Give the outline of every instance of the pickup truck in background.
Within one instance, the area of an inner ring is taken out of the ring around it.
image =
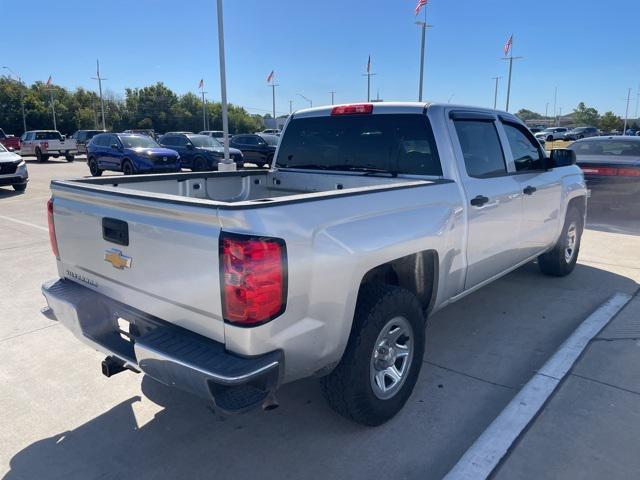
[[[64,156],[68,162],[74,161],[77,150],[77,145],[75,139],[66,137],[56,130],[36,130],[25,132],[21,138],[21,147],[20,154],[23,156],[35,156],[39,162],[43,162],[48,161],[49,157],[53,157]]]
[[[12,135],[7,135],[0,127],[0,142],[6,149],[10,151],[14,151],[18,152],[21,146],[20,142],[20,138],[16,137]]]
[[[274,393],[280,385],[305,377],[320,376],[328,403],[343,416],[367,425],[379,425],[397,414],[411,394],[421,368],[425,342],[425,318],[438,310],[536,258],[544,275],[567,276],[576,265],[586,210],[586,183],[571,150],[554,150],[549,158],[524,124],[510,113],[472,107],[417,103],[377,103],[315,108],[296,112],[288,119],[271,169],[90,178],[52,182],[52,196],[48,204],[50,237],[60,276],[41,287],[49,307],[43,311],[69,328],[79,339],[107,355],[101,368],[108,377],[127,368],[206,398],[222,412],[242,412],[260,405],[267,409],[277,405]]]

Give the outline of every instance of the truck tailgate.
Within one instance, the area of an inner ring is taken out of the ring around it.
[[[58,265],[60,278],[68,278],[136,309],[220,342],[224,342],[224,324],[221,313],[218,246],[220,227],[216,209],[187,206],[165,202],[121,197],[73,189],[52,185],[54,221],[60,257]]]

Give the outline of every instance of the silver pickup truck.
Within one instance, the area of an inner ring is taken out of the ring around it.
[[[47,314],[67,326],[78,338],[108,355],[101,367],[107,376],[126,370],[141,371],[167,385],[187,390],[212,401],[221,412],[241,412],[257,406],[274,407],[277,387],[309,375],[320,377],[327,400],[338,413],[366,425],[379,425],[394,416],[409,398],[421,368],[425,342],[425,319],[438,310],[520,266],[536,259],[543,273],[558,276],[568,275],[576,264],[586,211],[586,185],[571,150],[554,150],[549,158],[522,121],[507,113],[471,107],[417,103],[377,103],[315,108],[294,113],[287,122],[271,169],[105,177],[51,182],[52,197],[48,204],[50,235],[60,277],[43,285]]]

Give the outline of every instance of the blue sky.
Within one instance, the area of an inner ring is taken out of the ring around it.
[[[435,101],[492,106],[494,76],[503,76],[499,104],[503,108],[506,89],[507,62],[499,60],[505,40],[514,32],[514,54],[526,57],[514,65],[511,111],[524,107],[544,113],[546,102],[552,112],[554,89],[558,85],[558,107],[567,113],[581,100],[599,109],[624,114],[627,87],[633,87],[630,114],[634,116],[640,73],[638,23],[640,16],[640,1],[554,0],[429,0],[428,22],[436,26],[428,31],[424,98]],[[271,111],[271,93],[265,78],[273,68],[277,74],[277,112],[288,112],[290,99],[294,100],[293,110],[307,106],[297,93],[310,97],[316,105],[330,103],[330,90],[336,90],[336,102],[360,101],[366,98],[366,80],[363,75],[369,53],[372,57],[372,93],[386,100],[410,101],[417,99],[419,34],[413,13],[416,0],[326,0],[322,1],[282,0],[224,0],[228,101],[247,107],[253,114]],[[9,66],[27,81],[46,80],[50,73],[57,85],[95,89],[95,59],[99,57],[106,88],[122,96],[125,86],[140,87],[160,80],[177,92],[197,91],[197,83],[204,76],[209,99],[219,100],[219,79],[215,0],[112,0],[99,2],[74,0],[54,3],[37,0],[28,1],[32,14],[25,16],[25,2],[3,0],[3,64]]]

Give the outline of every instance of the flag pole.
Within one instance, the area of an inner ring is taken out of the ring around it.
[[[370,55],[369,58],[367,66],[367,73],[366,73],[362,75],[367,77],[367,102],[370,102],[370,98],[371,98],[370,94],[371,90],[371,76],[375,76],[376,74],[370,72],[370,64],[371,66],[370,59]]]
[[[204,92],[204,84],[202,81],[201,86],[202,103],[203,113],[203,130],[207,130],[206,115],[205,90]]]
[[[424,66],[425,53],[426,35],[426,29],[434,26],[427,24],[426,3],[423,9],[424,9],[424,21],[416,21],[416,24],[421,27],[421,42],[420,59],[419,82],[419,90],[418,101],[422,103],[423,95]]]
[[[495,81],[494,100],[493,109],[496,110],[497,108],[497,102],[498,92],[499,80],[503,77],[498,76],[497,77],[493,77],[493,78]]]
[[[54,102],[54,98],[53,91],[49,85],[48,90],[49,88],[50,97],[50,101],[52,109],[53,121],[54,130],[57,130],[56,117],[55,107]]]
[[[229,147],[228,105],[227,104],[226,77],[224,45],[223,16],[223,9],[222,0],[217,0],[217,19],[218,33],[219,55],[221,87],[222,121],[223,127],[224,161],[219,163],[218,170],[227,171],[231,171],[236,170],[236,164],[230,160]]]
[[[513,35],[509,39],[510,45],[508,51],[505,51],[505,55],[509,55],[508,57],[504,56],[503,60],[508,60],[509,62],[508,83],[507,88],[506,107],[505,109],[508,113],[510,104],[511,85],[512,77],[513,61],[521,59],[524,57],[513,57]]]

